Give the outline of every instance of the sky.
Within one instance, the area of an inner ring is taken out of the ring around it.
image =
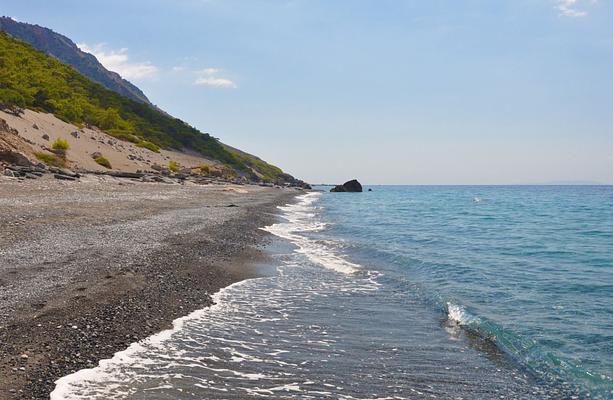
[[[65,35],[96,56],[106,66],[142,88],[151,101],[172,114],[231,145],[254,154],[311,183],[337,183],[354,178],[368,184],[525,184],[555,181],[595,181],[613,184],[613,2],[606,0],[111,0],[100,1],[46,0],[3,1],[2,13],[18,20],[45,26]]]

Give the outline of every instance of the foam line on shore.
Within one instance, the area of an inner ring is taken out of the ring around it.
[[[214,304],[209,307],[197,310],[185,316],[175,319],[172,323],[172,328],[162,331],[147,338],[141,341],[133,343],[126,349],[115,353],[112,358],[101,360],[96,368],[83,369],[63,377],[55,381],[56,387],[50,395],[50,400],[69,400],[73,398],[82,398],[79,396],[72,396],[74,388],[79,388],[75,383],[82,382],[101,382],[108,377],[107,373],[102,371],[113,370],[108,366],[124,363],[134,357],[134,355],[147,350],[145,345],[159,345],[171,338],[173,334],[182,329],[186,322],[201,318],[205,313],[214,311],[217,308],[223,307],[224,304],[221,299],[226,291],[243,284],[250,279],[247,279],[230,285],[221,289],[212,296]],[[139,363],[145,361],[139,357]]]
[[[312,239],[299,233],[320,231],[326,228],[326,223],[315,218],[316,214],[316,209],[314,205],[322,194],[317,192],[313,192],[298,197],[299,203],[279,207],[283,212],[282,217],[288,222],[281,222],[261,229],[277,236],[288,240],[298,247],[297,252],[303,254],[311,261],[326,268],[342,273],[349,274],[355,273],[363,269],[358,265],[347,260],[335,253],[334,249],[325,242]]]

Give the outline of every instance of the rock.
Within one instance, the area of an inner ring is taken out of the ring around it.
[[[71,131],[71,136],[73,136],[75,138],[79,138],[79,133],[77,131],[73,131],[72,133]]]
[[[91,156],[94,160],[95,159],[99,157],[102,157],[102,154],[99,152],[95,152],[91,154]]]
[[[0,119],[0,131],[10,133],[14,135],[18,135],[18,131],[16,129],[12,128],[8,125],[7,121],[1,118]]]
[[[49,135],[47,134],[43,134],[42,136],[42,140],[43,139],[47,141],[51,140],[50,139]]]
[[[10,177],[14,177],[19,176],[15,174],[15,172],[9,169],[5,169],[4,172],[4,176]]]
[[[0,150],[0,160],[8,163],[17,165],[22,166],[28,166],[33,165],[26,156],[21,153],[9,149]]]
[[[370,188],[369,187],[368,192],[372,192],[372,189]]]
[[[37,126],[38,125],[34,123],[32,126],[32,128],[37,130],[40,128]]]
[[[142,173],[138,173],[119,171],[111,171],[113,172],[108,172],[107,175],[119,178],[141,178],[145,175]]]
[[[343,185],[339,185],[330,190],[330,192],[361,192],[363,191],[362,186],[356,179],[349,181],[344,183]]]
[[[49,170],[51,172],[58,175],[62,175],[67,176],[73,178],[79,178],[80,174],[74,172],[69,170],[55,167],[50,167]]]
[[[35,174],[31,173],[25,173],[25,177],[28,179],[35,179],[39,178],[39,176]]]
[[[59,174],[54,174],[54,177],[55,179],[64,180],[74,181],[78,179],[77,178],[70,176]]]

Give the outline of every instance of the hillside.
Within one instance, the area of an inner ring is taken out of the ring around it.
[[[6,107],[26,108],[52,114],[64,121],[81,127],[94,126],[119,139],[157,153],[161,149],[190,150],[235,170],[241,175],[246,176],[253,180],[259,180],[291,182],[293,178],[280,170],[248,154],[229,150],[215,138],[194,128],[183,122],[149,106],[121,96],[86,78],[72,68],[18,40],[0,31],[0,104]]]
[[[35,48],[71,66],[83,75],[107,88],[131,99],[142,103],[151,104],[149,100],[140,89],[114,72],[108,70],[91,54],[82,51],[72,40],[45,27],[16,21],[8,17],[0,17],[0,30],[4,31],[13,37],[21,40],[30,44]]]

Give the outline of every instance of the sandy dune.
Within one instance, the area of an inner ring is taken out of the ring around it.
[[[112,169],[133,172],[140,170],[151,170],[152,165],[168,166],[171,160],[177,162],[181,168],[194,168],[204,165],[216,165],[214,161],[205,158],[194,152],[186,152],[162,150],[159,154],[137,146],[132,143],[119,140],[97,129],[80,128],[62,121],[51,114],[41,113],[25,109],[23,114],[18,117],[0,110],[0,118],[5,119],[9,126],[18,132],[18,137],[24,139],[18,149],[34,160],[33,153],[48,150],[54,141],[59,138],[67,140],[70,146],[66,156],[71,168],[80,168],[92,171],[108,170],[94,161],[90,154],[98,152],[110,161]],[[4,132],[0,132],[3,137],[11,134]],[[48,139],[43,139],[44,135],[48,135]]]

